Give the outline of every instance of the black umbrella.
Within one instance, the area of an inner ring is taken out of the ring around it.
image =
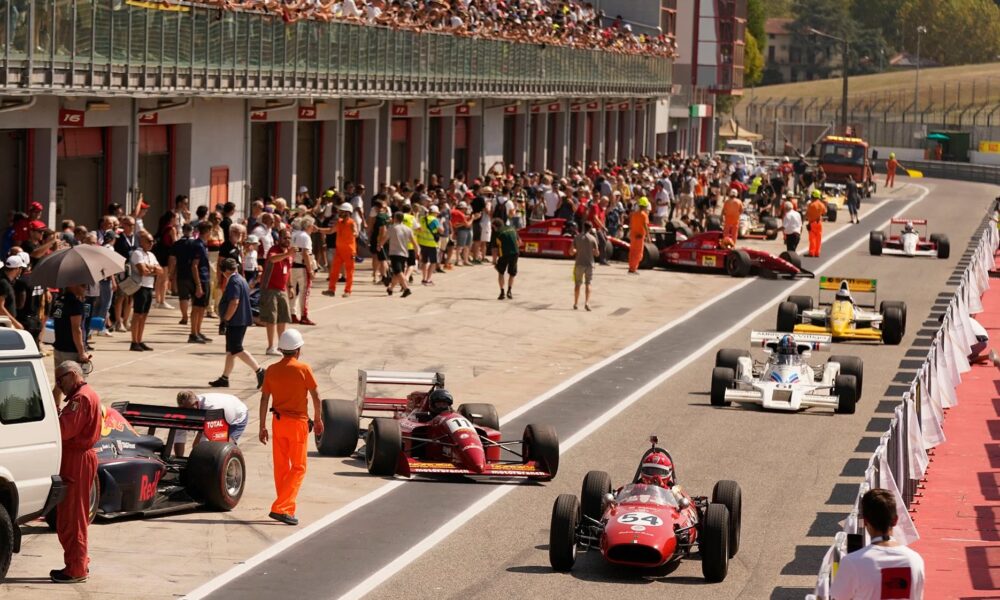
[[[35,266],[30,274],[31,285],[55,288],[63,288],[73,285],[93,285],[110,276],[123,272],[125,268],[125,259],[110,248],[93,245],[80,245],[55,252],[44,259]]]

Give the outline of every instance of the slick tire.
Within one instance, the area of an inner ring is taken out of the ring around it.
[[[493,404],[483,403],[469,403],[458,406],[458,412],[475,425],[499,431],[500,427],[499,419],[497,411]]]
[[[930,241],[936,244],[937,250],[937,258],[942,259],[946,259],[950,257],[950,243],[948,237],[944,234],[932,234],[930,237]]]
[[[814,300],[812,296],[795,295],[791,295],[787,297],[786,301],[795,304],[799,314],[814,308]]]
[[[351,456],[357,448],[359,437],[360,423],[355,403],[347,400],[334,400],[328,399],[321,402],[321,416],[324,427],[323,435],[315,434],[315,441],[317,449],[322,455],[344,457]]]
[[[826,217],[827,221],[832,223],[837,221],[837,215],[838,209],[836,204],[832,203],[827,203],[827,208]]]
[[[674,219],[676,220],[671,221],[671,226],[675,233],[681,234],[688,238],[692,238],[693,233],[689,226],[682,221]]]
[[[553,506],[550,527],[549,556],[551,566],[555,571],[566,572],[571,570],[575,562],[577,554],[576,531],[581,521],[581,504],[573,494],[560,494],[556,499]]]
[[[901,301],[886,300],[881,302],[879,306],[879,313],[883,315],[887,308],[894,307],[898,308],[902,312],[903,332],[905,332],[907,325],[907,307],[905,302]]]
[[[726,255],[725,262],[725,267],[726,273],[732,277],[742,278],[749,275],[752,267],[752,262],[749,255],[744,250],[736,249]]]
[[[587,517],[594,520],[599,521],[603,515],[604,503],[604,496],[612,491],[612,487],[611,478],[607,472],[601,471],[590,471],[585,476],[582,484],[581,499],[582,514]]]
[[[905,324],[902,310],[897,306],[891,306],[885,308],[882,314],[883,318],[882,327],[882,341],[888,345],[899,345],[905,332]]]
[[[778,221],[773,217],[764,217],[761,221],[764,228],[764,235],[767,240],[773,240],[777,238],[780,225]]]
[[[871,256],[881,256],[883,252],[884,240],[884,233],[880,231],[872,231],[869,235],[869,252]]]
[[[715,364],[716,367],[724,367],[732,369],[735,372],[738,366],[740,358],[745,357],[749,358],[751,355],[748,350],[738,349],[721,349],[716,353]]]
[[[706,217],[705,231],[723,231],[723,225],[721,220],[718,215],[710,215]]]
[[[525,427],[522,438],[522,456],[525,461],[534,460],[551,475],[540,480],[545,481],[553,479],[557,474],[559,466],[559,441],[555,430],[551,425],[530,424]]]
[[[725,505],[712,503],[707,506],[700,536],[700,551],[702,562],[702,574],[708,582],[715,583],[724,581],[728,573],[729,549],[729,511]]]
[[[710,395],[710,399],[712,406],[721,407],[727,407],[731,405],[731,401],[725,400],[725,391],[731,386],[735,376],[735,370],[727,367],[714,367],[712,373]]]
[[[88,510],[88,523],[93,523],[99,508],[100,490],[99,473],[96,474],[90,490]],[[49,512],[45,514],[44,519],[50,531],[55,532],[57,529],[57,517],[58,505],[55,505]]]
[[[838,414],[853,414],[855,413],[858,396],[857,379],[852,375],[838,375],[834,381],[834,392],[838,398],[838,405],[835,411]]]
[[[802,264],[801,258],[796,252],[783,251],[778,257],[782,259],[796,267],[796,268],[801,270]]]
[[[828,362],[835,362],[840,364],[840,374],[845,375],[851,375],[855,377],[857,386],[857,401],[861,399],[863,392],[863,362],[861,357],[837,355],[833,355],[829,357]]]
[[[386,418],[378,418],[371,421],[365,439],[365,455],[366,465],[369,473],[376,476],[389,477],[394,476],[403,447],[402,437],[398,421]]]
[[[779,304],[776,322],[776,327],[777,331],[790,333],[794,331],[794,327],[798,322],[798,317],[799,313],[797,305],[791,302],[786,301]]]
[[[194,498],[202,502],[210,509],[222,511],[230,511],[238,505],[244,491],[246,479],[246,468],[243,453],[237,445],[230,442],[201,442],[194,446],[188,460],[183,479],[189,494]]]
[[[726,506],[729,512],[729,558],[733,558],[738,553],[740,542],[742,502],[742,492],[738,483],[730,480],[721,480],[714,485],[711,504],[722,504]]]
[[[15,542],[15,526],[4,505],[0,504],[0,583],[3,583],[12,559]]]
[[[652,269],[658,265],[659,261],[659,250],[656,245],[650,242],[644,242],[644,251],[642,259],[639,265],[639,269],[647,270]]]
[[[619,262],[628,262],[629,250],[630,249],[623,247],[615,245],[611,256],[613,260]]]

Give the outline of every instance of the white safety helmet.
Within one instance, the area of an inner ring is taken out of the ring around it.
[[[353,211],[353,206],[349,203],[345,202],[340,205],[338,209],[341,212],[347,212],[352,213]]]
[[[282,333],[279,339],[278,349],[283,352],[292,352],[301,348],[304,344],[304,340],[301,333],[296,329],[288,329]]]

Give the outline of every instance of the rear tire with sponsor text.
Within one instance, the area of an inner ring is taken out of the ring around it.
[[[365,454],[366,466],[370,474],[378,476],[394,476],[403,447],[402,437],[398,420],[386,418],[376,418],[371,421],[365,439]]]
[[[317,449],[323,455],[344,457],[351,456],[357,448],[359,438],[360,424],[355,403],[347,400],[329,400],[322,400],[321,409],[321,416],[324,428],[323,435],[315,434],[315,441]]]
[[[659,250],[656,245],[651,242],[644,242],[644,250],[643,257],[638,267],[645,270],[652,269],[659,264]]]
[[[612,491],[612,485],[610,476],[607,472],[601,471],[590,471],[585,476],[582,484],[581,499],[582,511],[583,515],[594,520],[600,521],[603,515],[604,501],[604,496]]]
[[[793,332],[796,324],[798,324],[799,316],[799,310],[795,303],[786,301],[779,304],[776,325],[777,331],[789,333]]]
[[[498,413],[494,405],[486,403],[469,403],[458,406],[458,412],[475,425],[484,427],[495,430],[499,430],[500,428]]]
[[[882,324],[882,341],[888,345],[898,345],[901,341],[905,332],[905,323],[902,310],[897,306],[890,306],[884,308],[882,315],[883,319]]]
[[[99,472],[95,477],[91,487],[89,500],[88,513],[88,523],[93,523],[96,517],[98,510],[100,498],[100,491]],[[44,519],[50,531],[56,532],[58,504],[45,514]]]
[[[725,270],[728,275],[740,278],[745,277],[750,274],[752,266],[752,262],[749,255],[744,251],[736,248],[727,254],[725,260]]]
[[[735,370],[727,367],[714,367],[712,373],[710,396],[711,404],[714,406],[723,407],[730,406],[732,402],[725,399],[725,391],[730,388],[735,377]]]
[[[835,411],[838,414],[855,414],[858,395],[857,379],[852,375],[838,375],[834,381],[834,393],[838,398],[838,405]]]
[[[942,259],[947,259],[950,255],[950,242],[948,238],[945,234],[932,234],[930,237],[930,241],[936,244],[937,258]]]
[[[724,504],[708,504],[706,509],[699,537],[699,546],[702,562],[702,569],[703,575],[708,582],[716,583],[725,580],[728,571],[729,551],[729,523],[730,517],[728,509]]]
[[[854,356],[833,355],[829,357],[828,362],[835,362],[840,364],[840,374],[845,375],[851,375],[856,378],[857,390],[857,399],[860,400],[863,392],[863,362],[861,358]]]
[[[551,566],[555,571],[566,572],[571,570],[576,560],[577,548],[576,531],[581,521],[581,508],[579,500],[573,494],[560,494],[556,499],[553,506],[550,527],[549,557]]]
[[[539,479],[545,481],[553,479],[557,474],[559,466],[559,441],[555,430],[551,425],[529,424],[525,429],[522,438],[522,460],[526,463],[533,460],[543,469],[549,473],[549,477]]]
[[[197,500],[204,503],[206,507],[216,510],[229,511],[237,506],[243,494],[246,478],[246,469],[243,454],[238,446],[230,442],[208,442],[204,441],[194,446],[188,459],[183,478],[188,493]]]
[[[736,481],[728,480],[719,480],[713,488],[711,504],[724,504],[729,511],[729,558],[733,558],[738,552],[740,543],[742,500],[742,494],[740,486]]]
[[[869,252],[871,256],[881,256],[883,252],[884,242],[884,233],[880,231],[871,231],[869,235]]]
[[[802,265],[801,257],[795,252],[784,251],[778,256],[783,260],[791,264],[801,271]]]

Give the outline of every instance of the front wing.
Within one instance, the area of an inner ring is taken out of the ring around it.
[[[832,331],[829,327],[806,324],[796,324],[793,329],[793,333],[803,333],[832,335],[836,339],[848,339],[869,340],[882,341],[882,331],[872,328],[859,328],[847,330],[842,335],[834,335]]]
[[[552,478],[551,473],[542,469],[533,460],[526,463],[487,463],[483,472],[479,473],[448,462],[433,462],[423,461],[409,457],[405,457],[405,464],[401,463],[398,470],[398,474],[405,476],[424,474],[432,475],[458,475],[499,478],[531,478],[548,479]]]
[[[883,256],[884,255],[915,256],[937,258],[937,249],[932,247],[923,248],[919,248],[911,254],[906,253],[902,248],[898,246],[884,245],[882,251]]]
[[[771,410],[797,411],[809,408],[824,408],[837,409],[839,402],[838,396],[826,394],[804,393],[795,393],[790,389],[776,389],[767,394],[763,389],[756,388],[752,389],[727,389],[725,393],[725,400],[742,404],[755,404]]]

